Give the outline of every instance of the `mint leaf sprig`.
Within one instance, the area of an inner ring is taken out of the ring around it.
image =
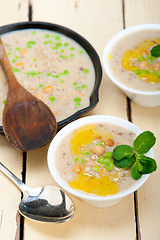
[[[156,141],[156,139],[153,133],[149,131],[145,131],[139,135],[134,141],[133,143],[133,147],[132,147],[128,145],[119,145],[113,149],[113,159],[114,165],[120,168],[126,168],[131,167],[131,174],[132,178],[136,180],[140,179],[143,174],[149,174],[155,171],[156,171],[157,167],[156,161],[152,158],[148,157],[143,154],[145,154],[153,147]]]
[[[158,45],[154,46],[151,50],[151,55],[155,57],[160,57],[160,45]]]

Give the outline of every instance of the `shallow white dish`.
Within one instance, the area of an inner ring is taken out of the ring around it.
[[[118,41],[126,36],[134,33],[135,32],[142,30],[156,29],[160,30],[160,24],[141,24],[143,25],[138,25],[131,27],[128,28],[121,31],[112,38],[110,40],[107,44],[104,50],[103,57],[103,65],[106,73],[112,81],[115,84],[135,103],[145,107],[153,107],[160,106],[160,91],[148,92],[150,91],[142,91],[131,88],[128,87],[122,84],[114,75],[110,68],[109,63],[108,54],[109,54],[111,50]]]
[[[139,135],[142,131],[136,126],[130,122],[127,121],[123,119],[111,116],[103,115],[93,115],[95,116],[90,116],[79,119],[75,121],[74,121],[63,128],[59,131],[50,144],[47,157],[49,170],[52,176],[59,186],[71,194],[81,199],[87,203],[93,206],[102,208],[103,207],[108,207],[113,205],[117,203],[124,197],[132,193],[141,187],[145,182],[149,176],[148,174],[146,175],[142,175],[142,176],[139,180],[135,181],[135,185],[122,192],[113,195],[107,196],[96,196],[98,195],[93,196],[74,189],[69,186],[61,177],[56,168],[56,151],[57,147],[61,141],[66,136],[71,132],[80,127],[87,124],[95,123],[100,122],[105,123],[109,123],[121,126],[132,131],[137,135]],[[152,148],[148,153],[147,156],[152,157],[153,159],[154,156]]]

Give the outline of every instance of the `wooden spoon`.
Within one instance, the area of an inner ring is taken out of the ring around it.
[[[7,136],[8,141],[19,149],[23,151],[27,151],[35,149],[41,147],[49,142],[53,138],[56,133],[57,129],[57,125],[55,117],[51,111],[48,106],[46,106],[43,102],[39,100],[31,94],[18,83],[13,72],[1,39],[0,40],[0,63],[5,74],[8,82],[8,94],[5,106],[3,113],[3,128],[6,138]]]

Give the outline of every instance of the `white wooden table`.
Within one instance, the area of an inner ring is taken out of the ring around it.
[[[99,209],[89,206],[73,196],[76,208],[76,213],[73,219],[63,224],[51,224],[34,222],[20,216],[17,210],[18,205],[21,199],[21,193],[11,181],[0,172],[0,239],[9,240],[38,240],[58,240],[62,239],[75,240],[102,240],[106,239],[111,240],[160,240],[160,177],[159,168],[138,191],[122,200],[119,204],[109,208]],[[138,24],[149,23],[160,23],[160,0],[31,0],[0,0],[0,26],[16,22],[27,21],[44,21],[59,24],[72,29],[80,34],[88,40],[96,50],[102,61],[102,56],[104,48],[108,40],[115,34],[124,28]],[[159,166],[160,140],[160,107],[152,108],[144,108],[133,103],[115,86],[111,82],[103,71],[102,83],[99,91],[100,97],[100,101],[94,109],[86,115],[102,114],[118,116],[131,121],[143,130],[151,130],[157,138],[157,142],[154,148],[155,158]],[[48,170],[46,158],[48,145],[40,149],[26,153],[23,153],[17,150],[9,144],[4,136],[0,134],[0,161],[31,187],[50,184],[54,185],[55,183]]]

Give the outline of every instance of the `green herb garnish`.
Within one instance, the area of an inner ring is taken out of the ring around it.
[[[160,57],[160,45],[158,45],[154,47],[151,49],[151,55],[155,57]]]
[[[133,143],[133,147],[132,147],[128,145],[120,145],[114,148],[113,151],[113,157],[114,163],[117,167],[122,168],[127,168],[131,166],[131,175],[133,179],[138,180],[142,175],[143,174],[149,174],[156,170],[157,166],[156,161],[153,159],[144,155],[146,153],[153,147],[156,141],[156,139],[153,133],[149,131],[145,131],[139,135],[134,141]]]

